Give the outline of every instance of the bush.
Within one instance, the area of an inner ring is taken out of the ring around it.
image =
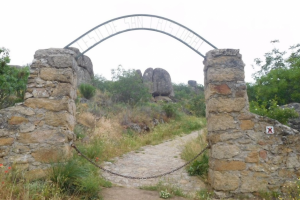
[[[163,109],[166,113],[167,117],[173,118],[171,117],[177,117],[178,115],[178,110],[177,112],[178,107],[177,104],[171,103],[165,103],[162,108],[163,108]]]
[[[205,176],[208,174],[209,165],[208,164],[209,158],[207,154],[205,152],[200,159],[201,160],[195,160],[192,164],[188,170],[188,172],[190,175],[194,175]]]
[[[117,102],[129,103],[129,104],[133,105],[139,102],[147,102],[150,98],[151,96],[149,92],[147,87],[143,84],[141,77],[137,74],[135,70],[127,70],[127,71],[122,68],[119,67],[119,68],[115,70],[114,68],[112,71],[112,80],[114,81],[111,86],[111,91],[113,95],[113,99]]]
[[[0,48],[0,109],[13,105],[15,104],[13,103],[19,102],[24,100],[24,96],[26,89],[27,81],[29,74],[29,67],[19,68],[11,67],[7,65],[10,61],[9,54],[9,50],[4,48]]]
[[[101,75],[95,75],[91,82],[92,82],[92,85],[103,92],[108,91],[110,91],[112,83],[112,81],[105,80],[107,79]]]
[[[277,101],[275,100],[270,100],[268,101],[263,101],[260,105],[259,103],[255,101],[251,101],[250,104],[250,110],[251,112],[259,115],[264,116],[277,120],[282,123],[285,124],[287,124],[289,118],[294,118],[299,116],[297,112],[295,110],[287,108],[281,108],[277,105]]]
[[[91,98],[95,95],[96,91],[96,88],[91,85],[87,84],[81,84],[79,87],[81,93],[86,99],[90,99]]]

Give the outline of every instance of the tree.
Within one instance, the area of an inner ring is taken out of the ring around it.
[[[5,48],[1,47],[3,48],[0,48],[0,109],[13,105],[16,102],[23,101],[25,92],[26,90],[27,81],[29,73],[29,67],[25,67],[20,69],[13,67],[7,66],[10,62],[9,54],[9,50]]]
[[[126,103],[135,104],[140,101],[147,101],[151,98],[151,94],[149,93],[148,89],[143,83],[141,77],[137,74],[135,70],[124,70],[121,66],[117,67],[119,68],[111,70],[113,83],[112,82],[111,89],[112,97],[115,101],[120,102]]]
[[[264,61],[260,59],[255,59],[255,62],[261,69],[253,75],[256,82],[253,84],[247,83],[247,91],[250,103],[250,111],[254,113],[276,119],[282,123],[286,124],[289,118],[297,117],[299,115],[294,110],[288,109],[282,109],[278,106],[294,102],[300,102],[300,86],[299,82],[300,78],[300,44],[290,47],[291,54],[286,58],[287,52],[282,52],[275,48],[270,52],[266,53]],[[278,42],[278,40],[271,42]]]
[[[265,59],[264,63],[261,59],[255,59],[256,64],[261,68],[258,72],[253,75],[254,79],[256,80],[255,84],[249,85],[248,83],[248,96],[250,101],[254,100],[261,102],[267,101],[275,98],[279,105],[287,104],[293,102],[300,102],[300,86],[299,82],[300,78],[300,44],[291,47],[292,53],[285,59],[286,52],[282,52],[277,49],[273,49],[272,51],[265,54]]]

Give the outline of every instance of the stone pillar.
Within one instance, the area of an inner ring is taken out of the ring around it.
[[[206,112],[208,135],[208,141],[211,146],[209,166],[209,182],[215,190],[230,191],[236,191],[240,186],[240,181],[241,171],[246,169],[246,164],[243,158],[235,157],[241,154],[241,148],[232,141],[243,136],[243,134],[239,129],[238,117],[244,113],[248,113],[248,100],[246,90],[246,85],[244,81],[244,64],[239,53],[239,50],[229,49],[219,49],[207,52],[204,62],[205,90],[206,108]]]
[[[33,62],[30,67],[30,74],[28,79],[27,90],[25,96],[25,102],[15,106],[4,109],[0,111],[1,118],[0,123],[0,143],[3,140],[7,146],[1,146],[0,153],[4,148],[4,152],[0,157],[5,166],[9,166],[14,165],[30,172],[29,174],[38,176],[42,174],[43,170],[49,167],[51,162],[55,162],[62,158],[71,155],[70,143],[75,137],[73,131],[75,124],[75,117],[76,107],[74,101],[76,97],[77,79],[75,69],[78,67],[75,58],[75,52],[64,49],[47,49],[36,51]]]

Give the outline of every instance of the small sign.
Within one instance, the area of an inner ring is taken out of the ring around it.
[[[272,126],[266,126],[266,134],[274,134],[274,127]]]

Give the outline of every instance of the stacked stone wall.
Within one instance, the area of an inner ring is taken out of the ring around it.
[[[39,50],[35,53],[33,62],[30,67],[30,75],[28,80],[27,89],[25,96],[25,101],[15,106],[0,110],[0,162],[6,166],[14,166],[30,172],[31,175],[39,176],[43,175],[43,170],[49,167],[50,163],[71,155],[70,144],[74,138],[73,130],[75,125],[75,116],[76,108],[75,104],[77,81],[76,73],[77,63],[75,59],[75,52],[63,49],[48,49],[44,50]]]
[[[204,61],[206,111],[208,135],[208,141],[211,146],[209,166],[209,182],[215,191],[222,191],[226,194],[251,193],[262,191],[278,191],[282,190],[284,185],[289,184],[294,181],[300,174],[300,148],[299,144],[300,140],[300,136],[298,131],[281,124],[277,121],[250,113],[246,88],[246,84],[244,81],[244,64],[238,50],[228,49],[220,49],[208,52]],[[266,126],[274,126],[274,134],[266,134]]]

